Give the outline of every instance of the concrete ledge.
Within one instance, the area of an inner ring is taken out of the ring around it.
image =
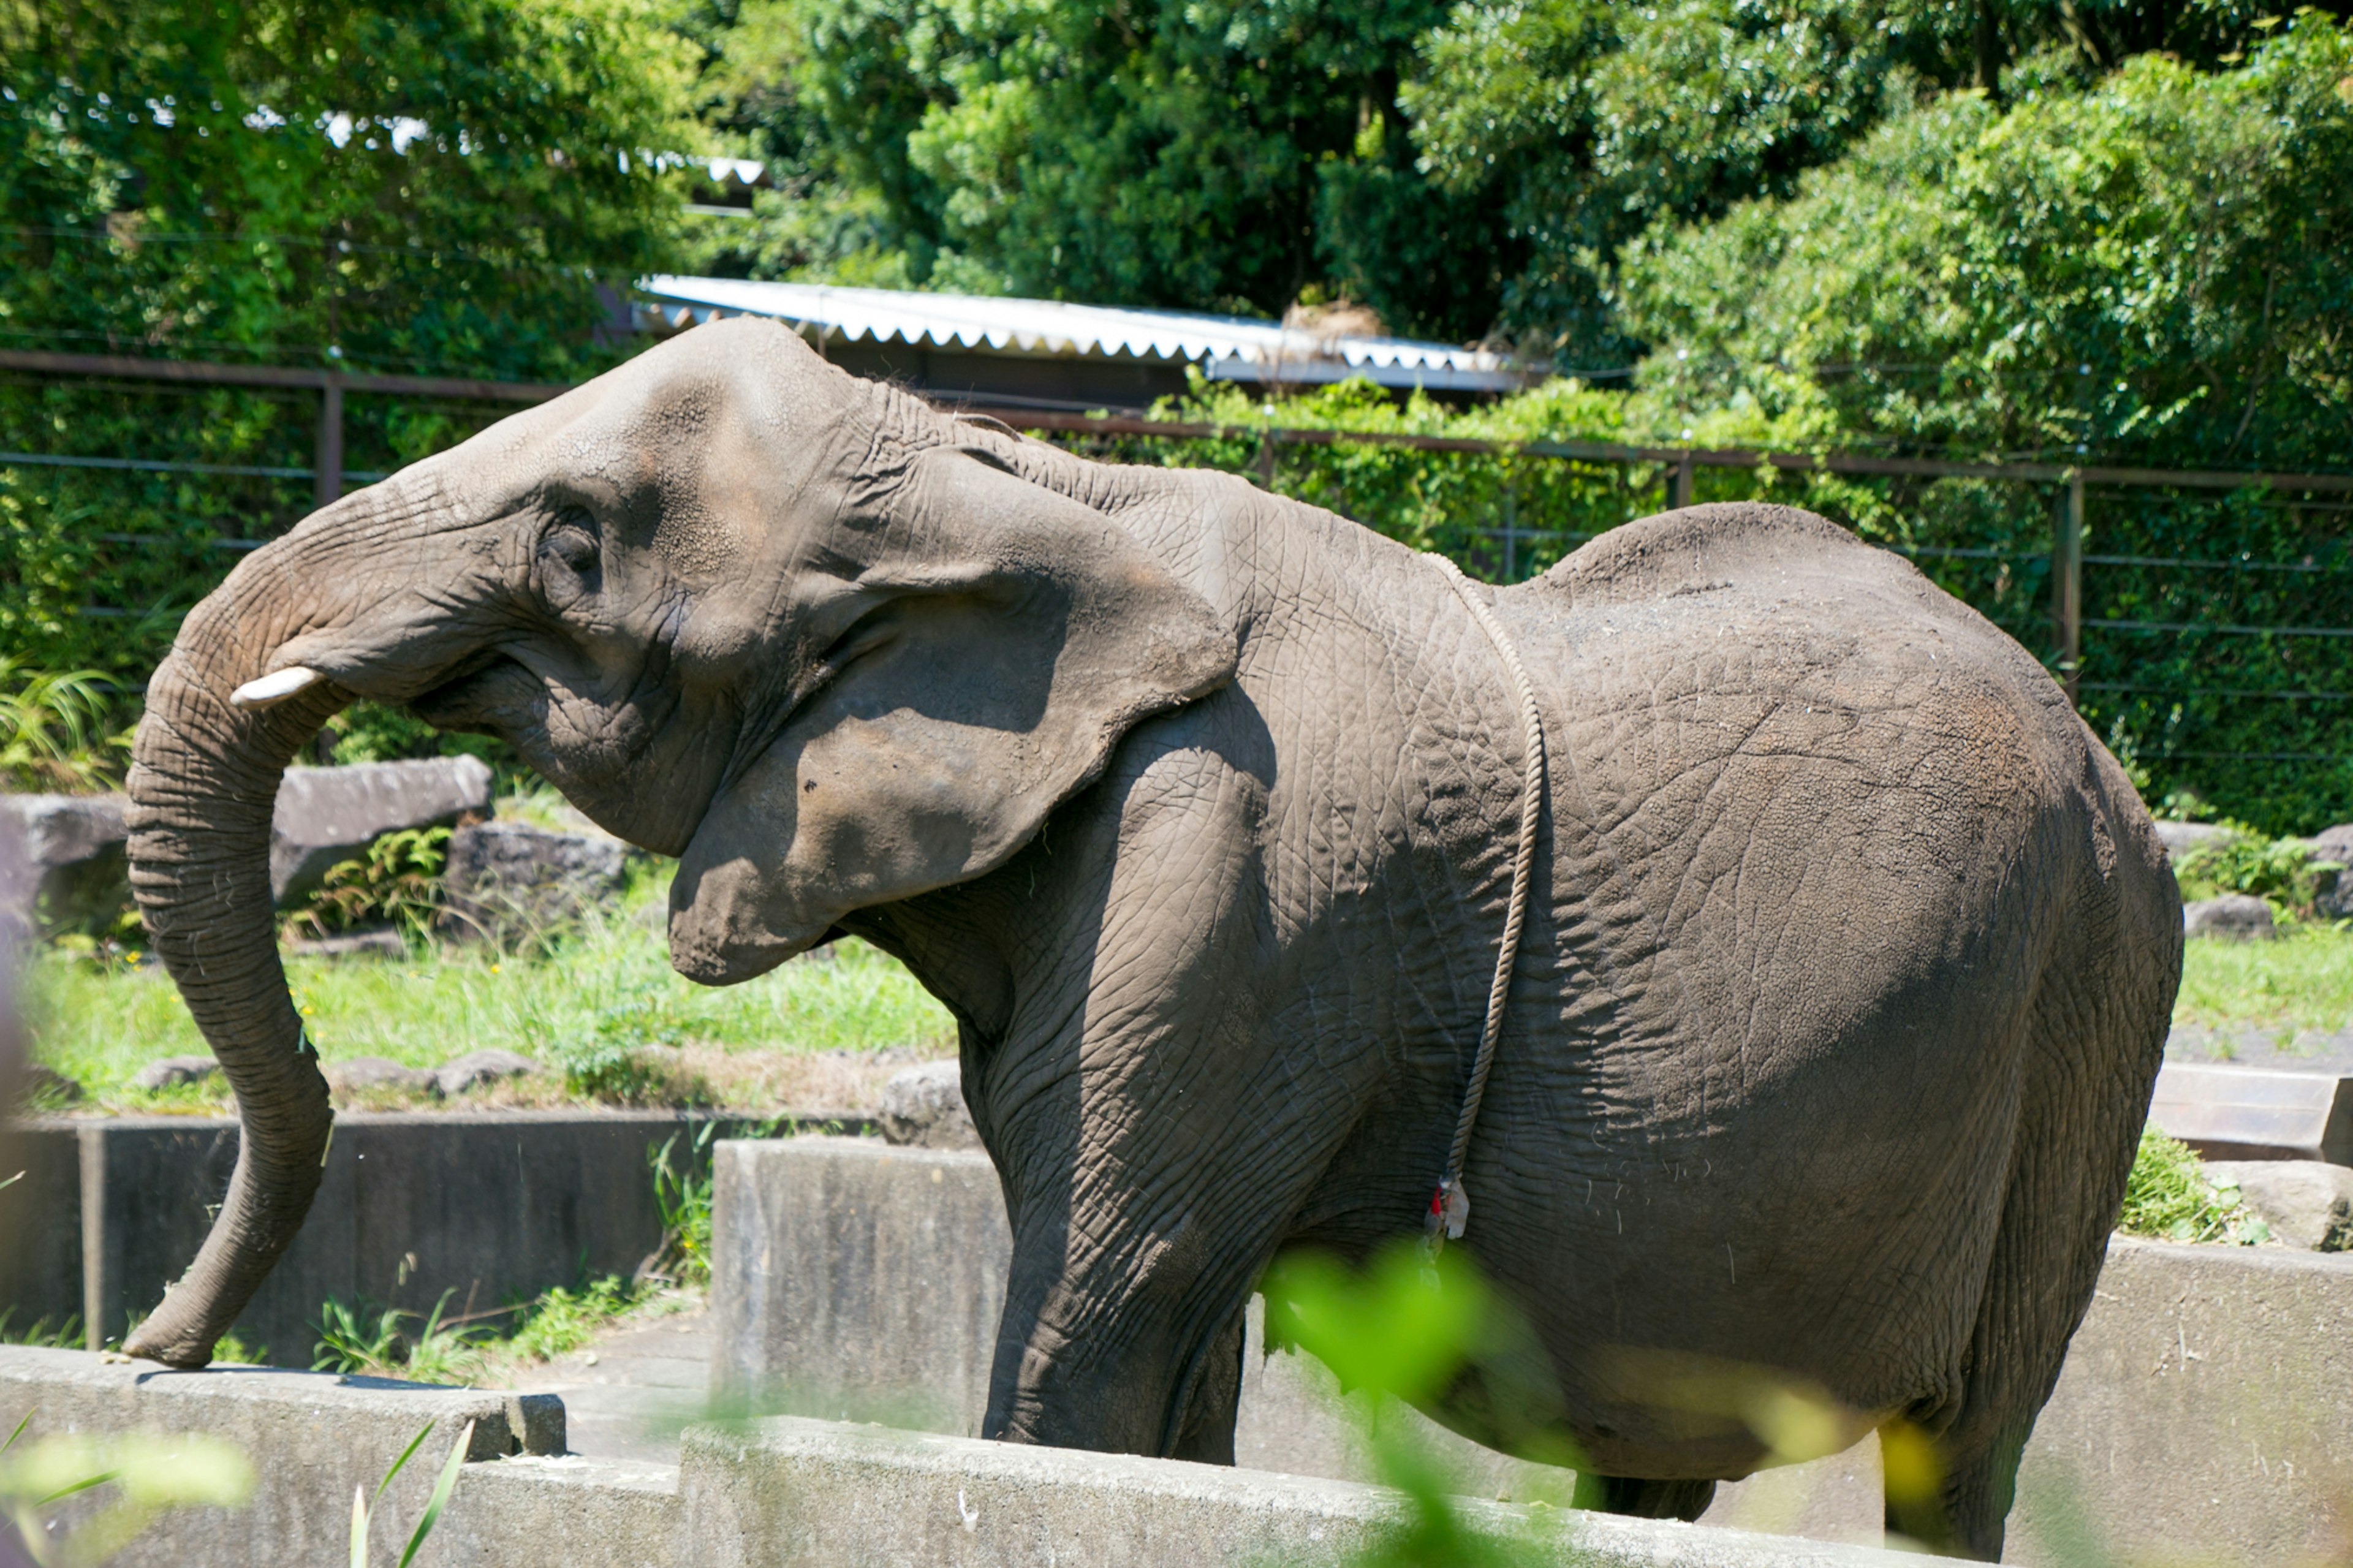
[[[953,1563],[970,1568],[1071,1563],[1113,1568],[1282,1563],[1290,1568],[1346,1563],[1398,1528],[1404,1503],[1394,1492],[1351,1483],[1132,1457],[1041,1448],[774,1417],[735,1426],[691,1428],[681,1458],[687,1538],[709,1568],[866,1568],[866,1564]],[[1884,1551],[1568,1511],[1517,1509],[1463,1500],[1457,1514],[1476,1533],[1535,1548],[1535,1560],[1597,1568],[1886,1568],[1905,1560]]]
[[[2030,1564],[2069,1561],[2073,1517],[2126,1560],[2320,1561],[2353,1527],[2353,1255],[2159,1243],[2114,1238],[2095,1297],[2025,1455],[2006,1558]],[[996,1177],[985,1156],[806,1138],[801,1141],[719,1145],[714,1161],[713,1391],[742,1407],[876,1418],[951,1433],[973,1433],[982,1414],[1010,1245]],[[1359,1394],[1348,1417],[1330,1373],[1302,1354],[1265,1354],[1254,1336],[1247,1351],[1236,1447],[1241,1465],[1358,1480],[1369,1474],[1357,1432],[1371,1413]],[[1704,1522],[1858,1543],[1882,1539],[1881,1472],[1875,1437],[1835,1458],[1721,1486]],[[1379,1414],[1419,1431],[1468,1491],[1521,1499],[1566,1497],[1568,1473],[1506,1459],[1393,1405]]]
[[[707,1117],[667,1111],[518,1111],[437,1114],[345,1112],[338,1116],[322,1186],[301,1232],[236,1326],[241,1340],[286,1365],[309,1365],[322,1301],[365,1299],[422,1313],[449,1291],[451,1313],[492,1308],[588,1277],[630,1273],[659,1244],[662,1228],[646,1158],[671,1136],[688,1152]],[[182,1117],[33,1120],[0,1133],[5,1172],[23,1170],[26,1177],[0,1192],[0,1230],[12,1243],[0,1262],[0,1300],[16,1330],[79,1316],[90,1349],[118,1341],[134,1316],[150,1310],[196,1253],[226,1190],[240,1141],[235,1121]],[[829,1119],[810,1124],[862,1131],[860,1119]],[[720,1133],[748,1130],[745,1118],[721,1117]]]
[[[481,1423],[447,1512],[419,1562],[434,1568],[748,1568],[760,1565],[1005,1564],[1339,1564],[1395,1524],[1403,1500],[1378,1488],[1173,1462],[1011,1446],[787,1418],[688,1429],[681,1467],[622,1465],[540,1452],[561,1442],[562,1411],[557,1400],[259,1369],[172,1373],[83,1352],[0,1347],[0,1415],[32,1408],[31,1438],[59,1433],[212,1432],[241,1447],[254,1465],[257,1492],[244,1510],[193,1509],[169,1514],[112,1562],[126,1568],[245,1568],[245,1564],[343,1561],[353,1488],[369,1489],[428,1418],[438,1432],[385,1496],[375,1539],[379,1554],[415,1524],[448,1443],[468,1418]],[[1480,1534],[1529,1542],[1537,1560],[1600,1568],[1896,1568],[1893,1554],[1695,1527],[1463,1503],[1465,1522]],[[60,1508],[66,1531],[104,1500],[100,1490]]]

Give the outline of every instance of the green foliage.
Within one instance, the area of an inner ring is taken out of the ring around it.
[[[88,669],[52,673],[27,667],[15,658],[0,653],[0,784],[24,791],[83,792],[116,787],[128,760],[130,731],[116,726],[114,693],[102,673]]]
[[[2211,72],[2147,55],[2086,89],[2040,64],[2021,72],[2014,101],[1948,94],[1883,128],[1836,166],[1805,175],[1790,198],[1747,203],[1717,224],[1659,234],[1627,252],[1623,277],[1630,327],[1663,347],[1645,374],[1704,407],[1744,389],[1770,406],[1782,395],[1781,368],[1801,371],[1835,409],[1841,431],[1975,453],[2094,454],[2099,461],[2295,470],[2339,464],[2353,435],[2353,343],[2333,327],[2353,305],[2342,258],[2353,245],[2353,192],[2339,176],[2353,156],[2353,33],[2311,12],[2254,50],[2243,68]]]
[[[453,1491],[462,1464],[470,1447],[476,1423],[470,1419],[464,1425],[440,1471],[419,1520],[397,1562],[397,1568],[408,1568],[432,1532]],[[368,1568],[370,1530],[376,1507],[380,1505],[385,1490],[412,1458],[438,1423],[428,1422],[396,1459],[382,1479],[373,1499],[355,1491],[350,1539],[350,1568]]]
[[[720,266],[863,283],[1279,313],[1314,282],[1376,306],[1395,326],[1469,337],[1486,328],[1505,271],[1497,223],[1475,196],[1446,193],[1419,170],[1398,96],[1418,37],[1443,16],[1437,0],[1166,5],[1117,8],[1038,0],[972,5],[933,0],[748,0],[734,28],[714,35],[714,83],[728,126],[786,174],[789,193],[763,203],[752,234],[722,233]]]
[[[366,926],[390,924],[414,942],[426,938],[442,902],[442,876],[452,830],[445,826],[385,833],[373,841],[360,857],[330,868],[319,887],[289,920],[294,928],[320,937]]]
[[[13,1324],[16,1310],[13,1306],[0,1310],[0,1343],[16,1344],[55,1349],[79,1349],[85,1346],[86,1339],[79,1314],[69,1314],[55,1325],[46,1315],[22,1329]]]
[[[577,1290],[557,1288],[547,1292],[529,1307],[511,1342],[511,1351],[519,1355],[539,1361],[550,1360],[583,1347],[596,1332],[630,1306],[636,1296],[630,1284],[617,1278],[606,1276]]]
[[[1539,1552],[1535,1536],[1517,1540],[1471,1528],[1453,1502],[1461,1483],[1395,1422],[1380,1420],[1381,1401],[1429,1402],[1468,1378],[1477,1379],[1493,1414],[1519,1437],[1518,1452],[1571,1464],[1576,1458],[1554,1438],[1547,1450],[1544,1424],[1558,1396],[1551,1374],[1522,1322],[1502,1303],[1459,1247],[1430,1258],[1416,1244],[1398,1242],[1383,1250],[1361,1271],[1312,1249],[1286,1254],[1262,1281],[1269,1350],[1303,1349],[1332,1369],[1345,1389],[1367,1391],[1371,1402],[1358,1408],[1377,1479],[1405,1494],[1402,1520],[1359,1559],[1366,1568],[1505,1564],[1554,1560]]]
[[[608,1276],[573,1289],[556,1287],[532,1300],[454,1321],[443,1315],[451,1292],[445,1291],[433,1309],[422,1314],[377,1303],[323,1301],[312,1370],[438,1384],[470,1384],[483,1378],[494,1361],[544,1361],[577,1349],[617,1316],[639,1304],[643,1293],[628,1282]],[[500,1320],[512,1325],[502,1333]]]
[[[94,1568],[122,1552],[162,1515],[176,1508],[239,1509],[249,1500],[255,1479],[251,1462],[237,1445],[210,1435],[140,1432],[113,1435],[59,1433],[20,1444],[37,1411],[29,1409],[0,1446],[0,1507],[25,1554],[42,1568]],[[95,1491],[106,1500],[60,1538],[61,1521],[43,1517],[52,1505]]]
[[[2253,1029],[2289,1043],[2306,1030],[2328,1035],[2353,1028],[2353,932],[2316,922],[2291,924],[2266,942],[2196,942],[2187,944],[2175,1018],[2179,1025],[2221,1030],[2229,1036]]]
[[[322,4],[316,0],[65,0],[0,8],[0,334],[9,346],[530,380],[575,378],[616,357],[592,336],[604,312],[596,289],[659,265],[675,231],[678,176],[647,155],[691,149],[701,134],[684,113],[689,61],[649,0],[433,0],[422,5]],[[92,666],[138,689],[183,612],[248,547],[309,510],[309,479],[0,465],[0,647],[49,669]],[[316,395],[302,392],[17,378],[0,387],[0,449],[301,469],[310,464]],[[504,408],[354,395],[346,405],[348,468],[389,470],[459,440]]]
[[[2116,1228],[2128,1234],[2184,1242],[2219,1241],[2253,1246],[2270,1238],[2267,1226],[2246,1210],[2234,1186],[2224,1186],[2209,1180],[2195,1152],[2151,1126],[2142,1135]]]
[[[2236,893],[2263,898],[2291,913],[2310,912],[2323,868],[2334,863],[2316,861],[2307,847],[2295,839],[2273,839],[2247,829],[2220,843],[2202,846],[2185,856],[2175,869],[2185,900]]]
[[[640,1278],[691,1286],[707,1285],[710,1277],[713,1181],[708,1148],[719,1123],[714,1121],[703,1123],[686,1152],[673,1160],[677,1134],[649,1153],[656,1201],[663,1224],[662,1241],[647,1268],[640,1269]],[[756,1137],[773,1135],[773,1126],[748,1134]]]

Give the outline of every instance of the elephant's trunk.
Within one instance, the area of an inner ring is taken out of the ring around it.
[[[128,781],[131,879],[152,940],[236,1092],[242,1126],[241,1146],[228,1193],[206,1241],[186,1273],[125,1342],[126,1352],[179,1366],[202,1366],[296,1235],[320,1183],[332,1121],[325,1083],[290,996],[278,952],[268,855],[274,801],[284,763],[350,696],[327,681],[259,711],[231,705],[231,690],[259,675],[276,647],[313,620],[289,590],[288,541],[257,555],[192,614],[151,685]]]

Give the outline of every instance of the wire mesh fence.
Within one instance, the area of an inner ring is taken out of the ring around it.
[[[2221,475],[1543,442],[1517,446],[1354,430],[1216,426],[991,409],[1003,421],[1104,460],[1219,468],[1361,522],[1415,548],[1445,552],[1479,577],[1507,584],[1541,574],[1599,533],[1680,502],[1756,499],[1804,506],[1900,554],[2039,656],[2157,805],[2200,803],[2281,832],[2353,817],[2353,477]],[[428,451],[441,449],[555,388],[208,366],[111,361],[0,371],[0,651],[40,664],[45,647],[96,647],[126,684],[142,678],[181,616],[248,551],[283,531],[340,485],[367,483]]]

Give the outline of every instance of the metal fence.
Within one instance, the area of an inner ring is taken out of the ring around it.
[[[1707,500],[1775,499],[1810,507],[1902,553],[2042,657],[2094,727],[2154,793],[2183,789],[2258,821],[2353,816],[2353,565],[2345,533],[2353,513],[2353,475],[2211,472],[1551,441],[1512,444],[1392,432],[1223,426],[977,407],[966,410],[1109,459],[1220,467],[1340,512],[1419,547],[1442,549],[1490,581],[1516,581],[1537,573],[1604,530],[1660,509]],[[108,547],[181,552],[179,608],[200,595],[235,552],[249,549],[345,487],[384,475],[344,467],[344,398],[433,399],[464,410],[463,428],[565,391],[561,385],[0,351],[0,373],[137,387],[227,387],[310,401],[311,463],[206,463],[162,453],[0,451],[0,490],[21,482],[21,471],[77,468],[185,478],[216,519],[141,534],[92,533]],[[156,606],[90,602],[84,616],[153,616]],[[259,485],[244,501],[218,486]]]

